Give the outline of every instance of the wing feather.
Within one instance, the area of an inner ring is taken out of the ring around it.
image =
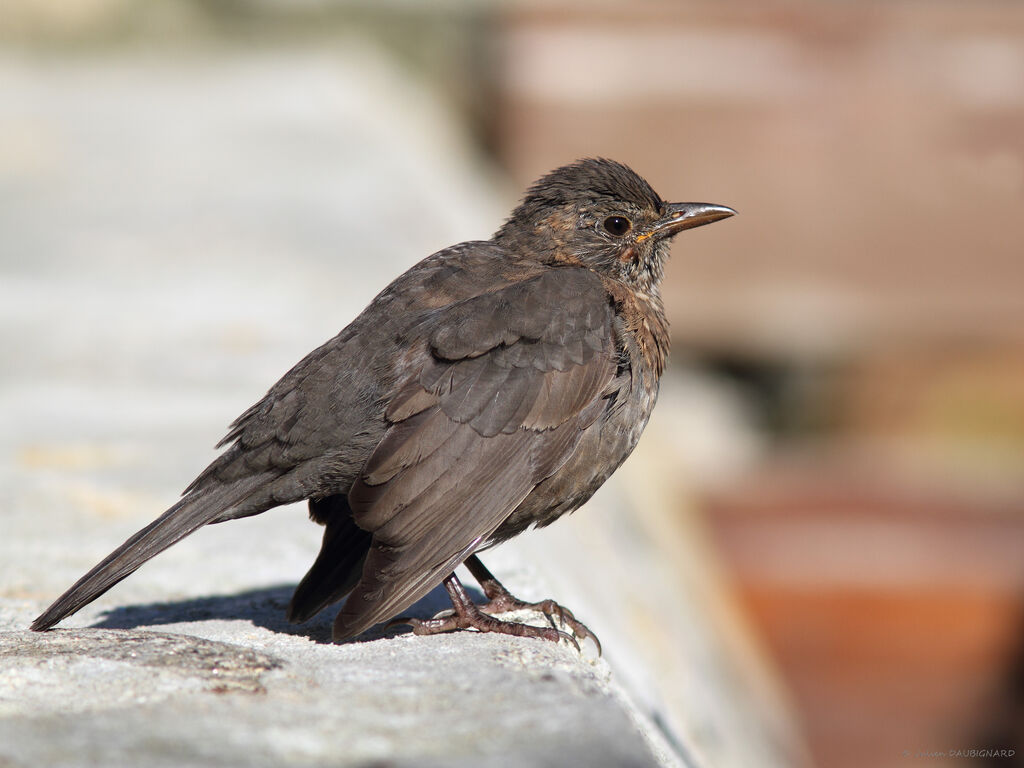
[[[418,365],[412,365],[386,414],[389,425],[347,496],[357,525],[373,535],[361,577],[335,621],[335,638],[350,637],[406,608],[435,586],[471,553],[482,545],[538,484],[556,471],[571,455],[584,431],[607,404],[603,396],[616,371],[611,308],[599,278],[585,269],[567,268],[547,271],[516,284],[436,310],[420,324],[422,343]]]

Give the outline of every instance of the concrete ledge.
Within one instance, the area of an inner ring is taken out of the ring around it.
[[[30,56],[0,58],[0,102],[13,117],[0,132],[18,162],[0,191],[1,352],[6,363],[0,390],[0,766],[610,765],[794,766],[786,712],[730,626],[706,546],[690,528],[678,494],[656,499],[653,479],[677,476],[651,431],[672,412],[665,394],[640,450],[632,480],[605,491],[575,518],[487,553],[487,565],[520,598],[562,600],[600,635],[614,670],[592,654],[538,641],[467,633],[421,638],[395,628],[342,645],[329,644],[329,614],[296,628],[283,619],[292,588],[316,557],[322,532],[299,506],[204,529],[168,550],[48,635],[25,630],[37,613],[111,549],[163,511],[207,463],[224,427],[297,360],[338,330],[390,279],[435,248],[491,234],[510,208],[465,148],[470,144],[442,107],[398,66],[361,40],[325,49],[228,50],[179,59],[126,52],[40,61]],[[621,684],[670,737],[674,753],[617,687]],[[413,611],[426,617],[449,606],[444,593],[433,593]],[[541,567],[551,589],[523,566]]]
[[[436,766],[650,766],[672,764],[671,758],[648,740],[637,723],[638,717],[611,683],[608,664],[564,645],[468,632],[421,638],[397,628],[341,645],[326,643],[327,623],[316,626],[311,636],[274,630],[288,589],[272,589],[231,597],[163,605],[164,618],[206,613],[210,618],[149,627],[60,629],[42,634],[16,629],[0,633],[0,766],[233,766],[402,765]],[[156,606],[114,611],[103,624],[135,624],[131,616],[153,618]]]

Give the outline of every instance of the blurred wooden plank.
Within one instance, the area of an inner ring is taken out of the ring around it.
[[[505,54],[499,73],[499,148],[515,178],[523,181],[574,156],[609,155],[632,164],[666,197],[721,201],[741,212],[726,228],[679,237],[667,275],[666,305],[675,338],[693,345],[760,353],[829,357],[893,342],[1024,339],[1024,228],[1019,213],[1024,175],[1024,6],[1016,3],[828,3],[800,0],[789,2],[602,4],[516,4],[502,31]]]

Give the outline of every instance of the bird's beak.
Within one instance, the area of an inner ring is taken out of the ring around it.
[[[651,237],[658,238],[668,238],[684,230],[701,226],[735,215],[736,211],[728,207],[714,204],[700,203],[670,203],[665,206],[665,215],[660,219],[647,231],[638,236],[636,240],[641,241]]]

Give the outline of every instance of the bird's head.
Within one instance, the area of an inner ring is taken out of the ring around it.
[[[644,292],[657,292],[669,250],[669,241],[676,233],[734,215],[735,211],[725,206],[702,203],[665,203],[644,178],[617,161],[598,158],[581,160],[550,172],[532,185],[523,200],[495,236],[496,240],[519,252],[528,251],[530,255],[545,261],[582,264],[604,275],[618,279]]]

